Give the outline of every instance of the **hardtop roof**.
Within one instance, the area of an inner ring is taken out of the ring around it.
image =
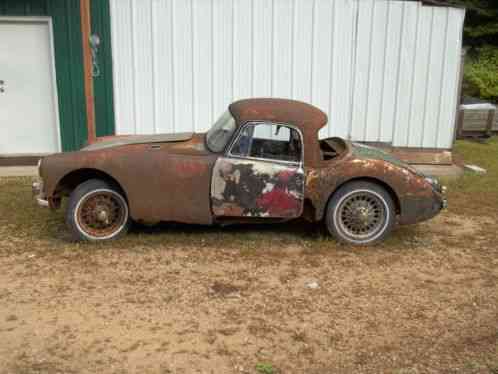
[[[254,98],[250,99],[246,99],[234,102],[228,108],[235,119],[238,126],[248,122],[263,121],[268,121],[276,123],[284,123],[292,125],[298,128],[304,132],[312,131],[316,131],[325,126],[328,120],[327,115],[322,111],[316,107],[306,103],[294,100],[274,98]]]

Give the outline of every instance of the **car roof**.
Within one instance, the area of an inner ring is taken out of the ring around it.
[[[326,125],[328,119],[326,114],[318,108],[306,103],[294,100],[274,98],[254,98],[250,99],[246,99],[234,102],[228,108],[235,119],[238,126],[248,122],[261,121],[267,121],[277,123],[284,123],[292,125],[298,128],[303,132],[316,131]]]

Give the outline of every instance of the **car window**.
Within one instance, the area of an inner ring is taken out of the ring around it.
[[[283,125],[268,123],[259,123],[245,125],[232,147],[230,153],[235,156],[274,160],[290,162],[301,162],[302,144],[300,133],[296,129]]]
[[[225,147],[230,140],[236,128],[236,124],[235,120],[229,111],[226,111],[215,123],[207,133],[206,136],[206,144],[210,151],[218,153],[223,151]]]

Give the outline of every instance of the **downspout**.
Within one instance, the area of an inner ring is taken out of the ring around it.
[[[94,99],[93,79],[92,72],[92,59],[90,43],[91,27],[90,0],[80,0],[80,8],[81,28],[83,52],[84,82],[84,88],[86,105],[87,127],[87,143],[90,144],[94,143],[96,139],[95,112]]]

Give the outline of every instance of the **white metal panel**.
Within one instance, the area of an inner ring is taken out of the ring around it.
[[[414,2],[403,2],[403,8],[402,31],[400,54],[399,71],[397,75],[396,100],[394,104],[396,113],[392,139],[394,145],[405,146],[408,144],[412,91],[415,67],[414,63],[417,52],[416,49],[417,29],[419,13],[419,5]]]
[[[272,90],[271,95],[275,97],[292,98],[292,62],[293,57],[292,53],[293,47],[293,13],[294,2],[290,0],[273,0],[273,31],[271,36],[273,41],[272,59],[273,63],[272,70]]]
[[[353,111],[350,136],[356,140],[361,140],[365,139],[366,126],[368,118],[368,95],[370,80],[370,71],[372,54],[375,52],[372,47],[372,34],[374,22],[374,3],[378,0],[362,0],[358,12],[357,29],[356,56],[354,77],[353,96],[352,107]]]
[[[334,7],[335,2],[328,0],[315,0],[314,15],[314,27],[312,65],[312,90],[311,95],[315,104],[327,113],[331,112],[331,104],[330,100],[332,87],[332,64],[333,38],[335,14]],[[329,137],[328,131],[329,127],[321,130],[320,137]]]
[[[234,39],[234,50],[233,54],[234,62],[234,75],[233,79],[234,95],[234,100],[236,100],[252,96],[253,76],[252,77],[253,57],[253,49],[254,49],[252,24],[253,26],[253,2],[250,0],[238,0],[233,2],[234,10],[233,20],[234,22],[234,29],[233,33]]]
[[[133,25],[131,13],[132,0],[110,1],[111,21],[111,38],[113,53],[113,84],[115,112],[115,126],[117,134],[130,134],[138,132],[135,123],[136,119],[135,115],[136,103],[135,105],[134,82],[135,70],[134,66],[133,47],[131,42],[133,33],[132,29]]]
[[[222,114],[227,109],[227,105],[233,100],[233,73],[234,69],[233,64],[234,60],[233,55],[233,44],[234,40],[233,29],[233,24],[234,2],[231,0],[213,0],[213,95],[212,99],[214,103],[213,110],[215,117]]]
[[[379,140],[382,125],[381,121],[382,111],[382,103],[384,87],[384,76],[387,53],[386,49],[387,39],[387,28],[389,24],[388,18],[389,4],[389,0],[375,0],[373,11],[373,21],[371,39],[371,43],[372,53],[370,61],[368,86],[367,111],[368,114],[364,131],[364,138]],[[378,53],[378,51],[386,51],[382,53]]]
[[[440,114],[438,127],[437,139],[434,148],[451,148],[453,143],[456,118],[456,111],[453,109],[457,106],[459,86],[458,88],[461,65],[461,55],[462,35],[465,13],[463,9],[449,9],[447,31],[446,35],[445,56],[442,82],[441,89],[441,97]]]
[[[213,86],[213,45],[212,2],[208,1],[203,1],[197,6],[193,7],[193,97],[194,119],[194,130],[200,131],[211,124],[214,120],[212,96]]]
[[[380,127],[379,142],[391,142],[393,139],[393,131],[395,124],[397,89],[397,85],[399,77],[400,65],[402,32],[403,24],[403,2],[399,1],[390,1],[388,4],[388,13],[385,58],[385,63],[383,77],[382,104],[380,105],[381,117],[379,121]]]
[[[253,88],[252,94],[256,97],[266,97],[271,96],[272,84],[272,57],[273,53],[272,26],[272,0],[253,0],[254,5],[253,9],[255,16],[253,19]]]
[[[431,69],[430,64],[431,59],[430,52],[432,33],[432,24],[434,13],[434,7],[419,7],[419,14],[417,28],[417,36],[416,53],[414,63],[414,67],[412,79],[412,90],[410,110],[410,117],[408,137],[407,141],[409,146],[418,147],[422,144],[422,140],[425,117],[427,98],[428,80]]]
[[[331,67],[332,75],[330,82],[323,80],[321,84],[330,84],[330,107],[328,112],[329,118],[329,126],[323,132],[330,136],[350,137],[352,124],[351,123],[354,109],[352,104],[354,95],[353,86],[356,73],[355,65],[357,48],[356,46],[358,31],[358,14],[359,2],[346,0],[337,0],[332,2],[334,6],[333,15],[333,32],[331,37],[333,46]]]
[[[391,142],[394,146],[437,147],[449,148],[452,143],[455,114],[464,10],[452,8],[423,6],[420,2],[389,0],[111,0],[111,15],[114,69],[116,127],[118,134],[160,132],[205,131],[233,100],[249,97],[277,97],[292,98],[313,103],[329,114],[330,124],[320,132],[320,137],[339,136],[355,140]]]
[[[425,115],[422,130],[422,142],[418,146],[425,147],[433,147],[437,139],[440,109],[442,99],[440,94],[442,85],[443,67],[445,63],[445,49],[448,15],[447,9],[443,12],[434,12],[431,27],[431,41],[429,53],[430,54],[428,78],[426,90]]]
[[[174,94],[175,128],[178,131],[191,131],[195,130],[193,119],[193,46],[192,19],[192,0],[173,0],[173,5],[172,9],[174,22],[173,41],[173,58],[175,69],[175,90]],[[140,3],[144,2],[135,0]]]
[[[155,133],[154,105],[153,69],[153,61],[152,34],[151,22],[152,6],[151,2],[141,2],[133,1],[131,4],[131,14],[133,27],[132,38],[132,42],[134,78],[135,123],[139,132],[144,133]]]
[[[314,40],[315,23],[314,16],[314,9],[316,5],[316,0],[294,0],[293,9],[293,37],[292,50],[293,54],[291,60],[292,64],[291,89],[292,93],[291,97],[301,101],[308,102],[312,102],[312,67]]]
[[[173,57],[174,51],[173,44],[174,32],[174,23],[172,7],[172,0],[161,1],[161,0],[152,1],[152,17],[151,15],[153,46],[152,44],[153,66],[154,100],[155,120],[155,128],[158,133],[164,133],[175,132],[175,118],[174,103],[175,81],[175,74]],[[116,125],[120,124],[117,121]]]

